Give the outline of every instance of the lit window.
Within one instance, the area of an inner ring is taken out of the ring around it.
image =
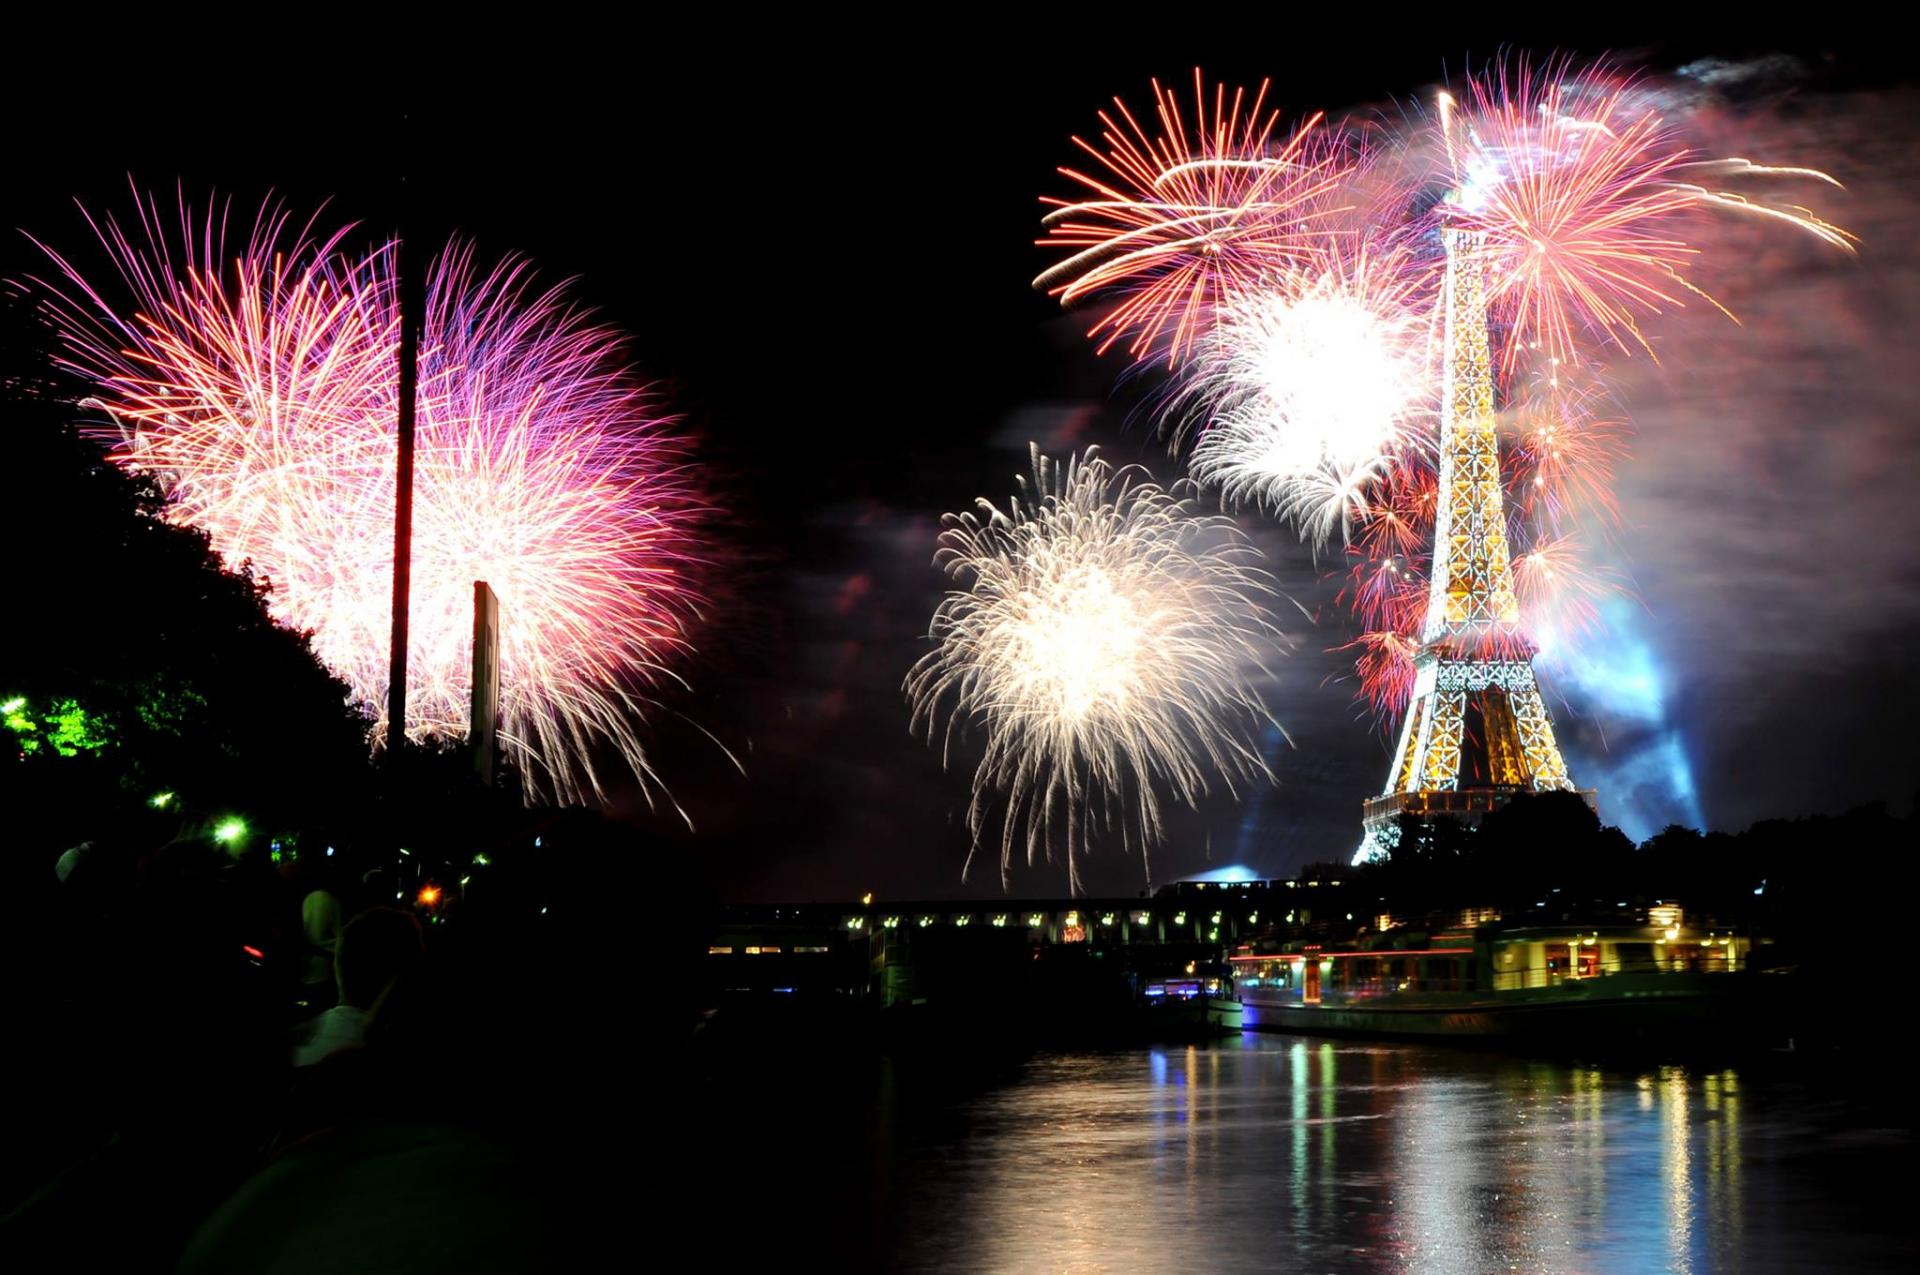
[[[778,946],[747,946],[744,950],[746,955],[778,954],[782,953],[782,948]]]
[[[830,951],[829,947],[821,945],[798,946],[798,945],[793,948],[794,953],[826,953]]]
[[[710,945],[708,951],[709,955],[727,955],[733,953],[733,947],[728,945]]]

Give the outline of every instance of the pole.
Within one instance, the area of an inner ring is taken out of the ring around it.
[[[471,664],[470,721],[469,737],[475,771],[483,784],[493,786],[496,772],[496,748],[499,693],[498,632],[498,598],[485,581],[476,581],[474,585],[474,616]]]
[[[423,257],[409,237],[410,224],[403,178],[401,226],[395,253],[401,324],[399,354],[396,484],[389,677],[386,744],[388,760],[397,760],[405,748],[413,487],[418,350],[424,294],[422,275]]]

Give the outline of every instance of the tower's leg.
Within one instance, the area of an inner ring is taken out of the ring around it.
[[[1457,787],[1460,765],[1466,692],[1437,690],[1431,695],[1428,731],[1419,789],[1433,791],[1452,791]]]
[[[1562,755],[1557,746],[1554,730],[1537,684],[1529,668],[1521,684],[1509,686],[1509,696],[1532,786],[1536,791],[1568,789],[1572,787]]]
[[[1402,729],[1400,744],[1395,754],[1395,761],[1385,789],[1386,793],[1411,791],[1417,774],[1426,713],[1426,698],[1417,698],[1412,703]]]

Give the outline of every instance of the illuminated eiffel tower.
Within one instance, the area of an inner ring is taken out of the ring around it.
[[[1533,647],[1522,631],[1510,564],[1497,442],[1486,308],[1486,266],[1481,235],[1450,227],[1443,232],[1446,251],[1443,410],[1431,590],[1412,698],[1384,790],[1363,804],[1364,838],[1357,861],[1392,843],[1398,815],[1449,816],[1472,822],[1520,792],[1573,789],[1532,666]]]

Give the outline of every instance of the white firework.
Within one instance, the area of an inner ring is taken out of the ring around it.
[[[1003,510],[982,498],[975,512],[948,515],[938,560],[957,585],[939,604],[929,629],[935,648],[918,661],[905,682],[914,729],[944,736],[944,757],[968,727],[983,731],[986,746],[975,771],[969,825],[977,854],[1000,807],[999,848],[1004,885],[1018,844],[1031,862],[1063,845],[1071,890],[1079,891],[1079,859],[1097,836],[1148,848],[1162,837],[1160,791],[1191,806],[1218,781],[1234,792],[1237,784],[1272,776],[1258,749],[1259,730],[1273,723],[1256,689],[1279,637],[1262,602],[1273,593],[1252,546],[1229,519],[1194,515],[1189,502],[1159,486],[1139,467],[1114,469],[1091,448],[1083,458],[1054,463],[1032,448],[1032,476]]]
[[[1429,349],[1430,315],[1414,301],[1423,277],[1406,253],[1351,254],[1334,243],[1313,267],[1275,278],[1268,288],[1227,301],[1189,380],[1174,400],[1199,426],[1188,465],[1198,483],[1218,490],[1225,505],[1265,509],[1298,528],[1303,538],[1324,543],[1366,509],[1368,487],[1421,444],[1433,420]]]

